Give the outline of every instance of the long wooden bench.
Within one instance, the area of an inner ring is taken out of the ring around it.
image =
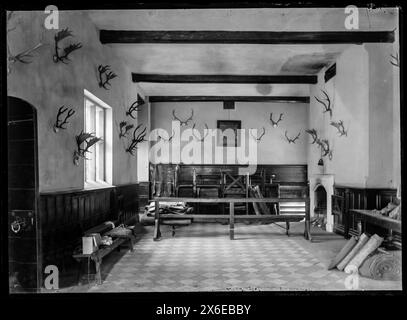
[[[201,198],[185,198],[161,197],[159,198],[154,198],[155,204],[155,226],[153,239],[156,241],[161,239],[160,224],[163,219],[192,219],[196,218],[203,219],[222,219],[229,220],[229,231],[230,239],[234,240],[234,226],[235,220],[241,220],[252,221],[257,220],[271,222],[287,222],[287,233],[288,231],[290,222],[295,222],[303,220],[305,217],[304,232],[304,237],[308,240],[312,240],[310,229],[310,221],[309,198],[288,198],[284,199],[280,198]],[[235,215],[234,210],[234,204],[243,202],[250,203],[274,203],[295,202],[298,201],[305,202],[306,206],[305,215],[301,214],[279,215]],[[159,205],[160,201],[165,202],[207,203],[229,203],[229,215],[219,214],[207,214],[209,215],[195,214],[178,215],[168,214],[160,214]]]

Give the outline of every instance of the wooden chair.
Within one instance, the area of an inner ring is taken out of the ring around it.
[[[221,197],[222,191],[221,175],[214,173],[202,173],[196,174],[194,179],[195,183],[196,197],[199,198],[217,198]],[[205,204],[205,206],[215,206],[219,208],[219,204]],[[197,204],[197,210],[199,214],[201,205],[200,204]]]
[[[229,198],[249,198],[249,175],[239,175],[231,173],[226,171],[222,171],[222,197]],[[244,206],[245,213],[248,214],[248,203],[245,203]],[[242,209],[238,206],[234,206],[236,210]]]

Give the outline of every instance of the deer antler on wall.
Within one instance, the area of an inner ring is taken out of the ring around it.
[[[70,54],[74,51],[81,48],[83,44],[79,43],[74,43],[69,45],[63,49],[63,53],[64,54],[60,55],[59,46],[58,48],[59,42],[68,37],[69,37],[73,36],[71,31],[67,28],[65,28],[55,34],[54,38],[55,44],[55,53],[53,56],[53,61],[56,63],[60,61],[64,63],[67,63],[64,61],[68,60],[69,62],[69,54]]]
[[[195,122],[192,128],[192,133],[194,137],[196,140],[201,142],[205,140],[204,139],[208,136],[209,132],[208,129],[209,131],[209,129],[206,123],[204,124],[206,131],[206,135],[204,132],[204,136],[201,138],[197,137],[195,134],[195,130],[194,130],[196,125]]]
[[[68,119],[75,114],[75,110],[69,107],[61,106],[58,111],[56,121],[54,124],[53,128],[56,133],[60,130],[58,129],[65,129],[67,128],[63,126],[68,123]],[[67,111],[68,111],[63,120],[60,119],[60,115],[61,116]]]
[[[175,131],[173,129],[172,134],[168,139],[164,138],[160,135],[158,135],[158,138],[165,141],[166,142],[168,142],[172,140],[175,135]]]
[[[125,121],[121,121],[119,125],[119,130],[120,130],[119,134],[119,138],[126,137],[126,136],[128,133],[134,126],[133,124],[127,124],[127,122]]]
[[[7,61],[7,74],[11,74],[11,64],[18,62],[25,64],[29,64],[33,61],[26,60],[32,58],[32,55],[30,54],[44,45],[40,40],[40,42],[32,47],[25,50],[15,55],[12,54],[9,46],[7,42],[7,52],[8,56]],[[7,15],[7,23],[9,23],[14,12],[10,11]],[[16,29],[17,25],[13,27],[7,29],[7,34],[12,31]]]
[[[260,141],[265,134],[265,129],[266,128],[262,127],[262,132],[259,137],[253,135],[251,130],[249,131],[251,136],[258,142]]]
[[[397,67],[401,66],[399,64],[399,57],[398,53],[394,54],[396,55],[390,54],[390,58],[391,56],[390,62],[393,66]]]
[[[109,65],[104,65],[106,66],[100,65],[98,66],[99,78],[99,87],[103,87],[104,89],[109,90],[109,88],[107,88],[107,85],[111,85],[109,81],[117,77],[117,75],[113,72],[111,70]],[[104,74],[104,78],[103,80],[103,76]]]
[[[77,148],[74,152],[73,160],[75,165],[79,165],[79,159],[81,158],[85,158],[83,159],[88,160],[85,155],[88,151],[90,153],[89,149],[93,146],[93,145],[102,140],[102,139],[95,136],[91,133],[88,133],[81,131],[81,133],[74,138],[76,138]],[[83,149],[82,144],[85,143],[85,147]]]
[[[287,135],[287,131],[285,131],[285,136],[288,142],[291,143],[295,143],[296,140],[300,137],[301,131],[298,133],[298,135],[293,138],[289,138]]]
[[[179,121],[181,126],[185,126],[189,124],[187,123],[193,119],[194,112],[192,108],[191,110],[191,116],[189,118],[184,121],[180,120],[175,114],[175,110],[172,111],[172,112],[174,119],[174,120],[178,120]]]
[[[308,129],[304,131],[306,132],[311,135],[311,136],[313,139],[314,140],[310,143],[312,144],[316,143],[318,141],[318,137],[316,129]]]
[[[282,120],[283,114],[284,113],[280,113],[279,119],[276,121],[274,121],[272,117],[272,113],[270,113],[270,120],[272,123],[272,125],[273,127],[277,127],[279,122]]]
[[[126,150],[126,152],[128,152],[132,155],[134,155],[135,150],[137,149],[137,145],[142,142],[147,140],[144,139],[146,135],[146,128],[145,128],[139,132],[138,131],[142,125],[140,124],[134,129],[133,133],[133,137],[131,141],[131,142]]]
[[[332,160],[332,152],[333,152],[330,148],[329,141],[325,139],[322,140],[318,139],[317,143],[321,149],[322,153],[322,157],[328,156],[329,160]]]
[[[144,99],[138,94],[137,95],[137,100],[131,104],[131,105],[127,111],[126,112],[126,116],[130,116],[131,118],[136,119],[133,115],[133,112],[137,112],[141,109],[139,107],[145,103]]]
[[[331,118],[332,116],[332,114],[331,101],[329,96],[325,90],[321,90],[325,97],[325,98],[322,99],[326,101],[326,103],[320,99],[318,97],[314,96],[317,102],[319,102],[324,108],[323,113],[329,112]]]
[[[337,129],[340,136],[344,136],[343,135],[347,136],[347,130],[346,132],[343,124],[343,121],[341,120],[338,122],[331,121],[331,123],[330,124]]]

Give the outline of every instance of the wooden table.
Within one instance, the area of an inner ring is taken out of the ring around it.
[[[157,197],[152,200],[155,201],[155,226],[153,238],[156,241],[161,238],[160,223],[162,219],[191,219],[195,218],[204,219],[222,219],[229,220],[229,231],[230,239],[234,240],[234,226],[235,220],[253,221],[258,220],[270,222],[286,222],[287,226],[287,234],[288,236],[289,223],[292,222],[300,221],[305,218],[304,233],[304,237],[308,240],[312,240],[310,229],[310,221],[309,198],[260,198],[193,198]],[[306,202],[306,207],[305,216],[301,214],[279,215],[234,215],[234,207],[235,203],[255,203],[271,203],[294,202]],[[230,206],[229,215],[215,214],[188,214],[184,215],[164,214],[160,214],[159,209],[159,202],[175,202],[198,203],[229,203]]]
[[[389,230],[390,236],[391,236],[393,231],[401,233],[401,221],[390,218],[379,214],[372,213],[372,210],[368,210],[350,209],[349,214],[355,218],[357,222],[357,226],[358,234],[361,235],[366,229],[366,225],[367,223],[381,227]],[[349,230],[349,226],[348,225],[345,229],[347,234]],[[347,219],[349,225],[351,219]],[[348,234],[344,235],[348,237]]]

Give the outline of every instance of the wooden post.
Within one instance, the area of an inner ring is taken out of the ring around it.
[[[156,241],[160,240],[161,236],[160,227],[160,221],[159,204],[159,200],[155,201],[155,228],[153,238],[154,241]]]
[[[232,201],[230,204],[230,240],[234,240],[234,204]]]
[[[310,229],[310,201],[308,196],[305,201],[306,206],[305,219],[305,223],[304,236],[307,240],[312,241],[312,239]]]

